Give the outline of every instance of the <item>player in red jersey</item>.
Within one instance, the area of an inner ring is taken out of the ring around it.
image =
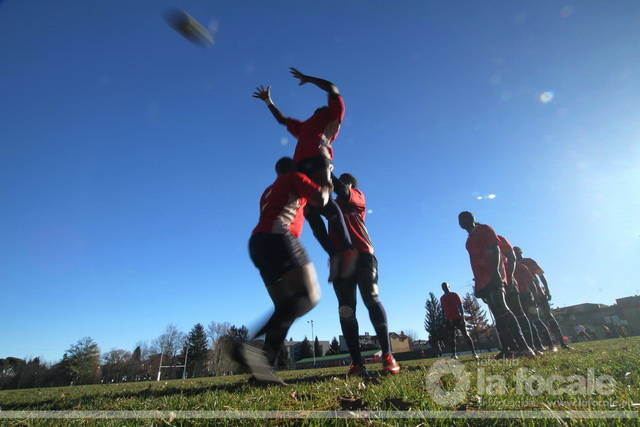
[[[298,80],[300,85],[311,83],[328,93],[328,105],[315,110],[312,116],[304,121],[285,117],[274,104],[271,98],[270,87],[259,86],[252,96],[264,101],[278,123],[284,125],[291,134],[297,138],[294,159],[298,165],[298,170],[305,174],[320,185],[332,185],[331,172],[332,168],[333,150],[332,144],[338,135],[345,111],[344,101],[337,87],[332,82],[303,74],[295,68],[290,68],[291,74]],[[321,233],[320,228],[325,229],[319,214],[322,214],[337,232],[341,251],[338,251],[326,241],[319,240],[321,244],[330,257],[331,261],[330,265],[331,269],[329,281],[333,281],[338,274],[344,277],[349,276],[354,270],[357,251],[353,249],[348,231],[339,208],[334,200],[330,200],[322,210],[309,208],[305,214],[316,237]]]
[[[312,181],[305,175],[296,171],[297,165],[291,158],[282,158],[276,164],[277,180],[264,191],[260,201],[260,217],[249,241],[250,257],[260,273],[275,307],[274,313],[252,338],[265,334],[265,343],[262,352],[248,345],[237,345],[234,354],[237,361],[250,370],[256,382],[282,384],[283,382],[273,373],[272,368],[289,329],[293,322],[313,308],[318,303],[320,292],[314,268],[299,240],[304,221],[303,210],[307,203],[320,207],[327,203],[330,187],[321,187]]]
[[[544,323],[540,318],[537,305],[535,299],[535,288],[534,277],[525,265],[521,262],[516,262],[515,272],[514,274],[518,291],[518,295],[523,309],[529,319],[532,330],[533,340],[536,348],[542,347],[542,340],[544,340],[549,351],[556,352],[557,348],[553,343],[551,336],[548,329]]]
[[[532,328],[528,318],[521,305],[516,281],[514,277],[516,258],[511,245],[505,237],[498,235],[499,244],[502,261],[505,267],[506,277],[507,284],[505,288],[505,300],[509,308],[515,316],[522,331],[526,341],[529,347],[536,350],[540,355],[544,349],[539,346],[535,346],[533,337]]]
[[[452,349],[452,358],[458,359],[456,352],[456,331],[459,331],[466,340],[470,347],[471,348],[473,357],[477,360],[478,359],[473,342],[466,328],[462,303],[457,293],[450,291],[448,283],[444,282],[441,285],[444,294],[440,298],[440,303],[442,308],[446,326],[448,331],[448,334]]]
[[[522,249],[518,247],[514,247],[514,251],[518,262],[522,263],[526,266],[533,276],[536,289],[536,303],[542,318],[546,323],[552,333],[556,338],[563,349],[572,349],[566,342],[562,333],[559,325],[552,313],[548,302],[551,298],[547,281],[543,271],[536,261],[531,258],[524,258],[522,255]],[[544,286],[543,288],[538,280],[538,277]]]
[[[506,304],[504,287],[506,283],[506,273],[501,258],[498,238],[492,228],[487,225],[476,223],[474,216],[470,212],[464,211],[459,214],[458,218],[460,227],[466,230],[470,234],[465,245],[469,255],[475,283],[474,288],[475,296],[482,299],[487,304],[495,319],[497,329],[504,332],[505,341],[503,345],[516,350],[518,356],[535,357],[535,353],[527,344],[517,321],[515,317]]]
[[[375,330],[382,352],[383,369],[385,373],[396,374],[400,372],[400,367],[393,356],[390,346],[386,312],[379,298],[378,285],[378,263],[374,253],[374,248],[365,224],[366,209],[365,196],[358,188],[358,182],[352,174],[344,173],[338,178],[333,178],[335,192],[337,196],[336,201],[342,212],[354,247],[358,252],[355,271],[347,277],[338,277],[334,282],[334,288],[338,301],[341,328],[352,358],[352,363],[347,376],[366,376],[367,374],[361,355],[358,341],[359,333],[356,312],[357,289],[359,289],[363,301],[368,311],[371,322]],[[329,223],[329,236],[336,248],[340,246],[339,231]],[[326,240],[322,236],[321,241]],[[322,231],[326,232],[323,226]]]

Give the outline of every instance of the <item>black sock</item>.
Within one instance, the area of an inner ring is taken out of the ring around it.
[[[375,331],[383,354],[388,353],[391,351],[390,347],[386,314],[383,306],[379,299],[376,297],[365,303],[369,312],[369,316]]]

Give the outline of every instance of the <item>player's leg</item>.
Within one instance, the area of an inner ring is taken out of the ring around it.
[[[273,365],[277,359],[277,355],[285,339],[289,329],[295,320],[310,311],[319,301],[319,288],[315,271],[313,264],[308,263],[301,267],[298,267],[284,274],[281,282],[268,287],[269,295],[274,303],[275,309],[273,314],[262,330],[265,335],[264,351],[270,364]]]
[[[473,341],[466,327],[466,325],[464,319],[460,318],[456,323],[456,327],[460,332],[467,342],[472,351],[472,355],[477,359],[478,358]]]
[[[533,349],[536,348],[533,341],[533,336],[531,326],[529,321],[525,313],[522,308],[519,297],[518,293],[510,289],[506,291],[505,298],[507,305],[514,315],[519,325],[528,346]]]
[[[248,345],[238,347],[234,353],[239,362],[249,368],[256,379],[262,382],[283,383],[271,372],[271,367],[275,361],[288,331],[294,320],[311,310],[318,303],[320,292],[315,270],[298,239],[289,234],[256,233],[251,239],[249,247],[251,259],[259,270],[275,307],[274,312],[265,324],[252,337],[265,336],[264,354]]]
[[[563,347],[561,348],[570,349],[565,340],[558,323],[552,313],[547,299],[543,296],[539,296],[536,300],[539,310],[541,317],[545,322],[547,324],[550,331],[556,337],[557,341]]]
[[[339,278],[334,281],[334,289],[338,302],[339,318],[342,332],[344,337],[352,359],[352,368],[349,372],[353,375],[359,375],[360,367],[364,366],[359,346],[359,328],[356,316],[356,307],[357,299],[356,291],[357,287],[355,274],[348,278]]]
[[[554,345],[550,332],[540,317],[537,305],[532,294],[528,293],[524,294],[520,294],[521,303],[529,319],[531,324],[535,329],[542,344],[545,344],[550,351],[556,351],[557,349]]]
[[[533,356],[536,354],[528,347],[518,323],[515,317],[508,307],[505,300],[503,287],[496,287],[488,290],[486,299],[490,308],[496,319],[497,324],[499,321],[503,329],[503,333],[507,342],[511,343],[515,346],[515,350],[524,356]]]
[[[392,354],[390,345],[387,319],[386,312],[379,298],[378,279],[378,263],[375,255],[368,253],[359,253],[356,265],[356,277],[361,296],[369,314],[370,320],[376,333],[379,344],[382,352],[383,366],[386,373],[394,374],[399,373],[400,368]]]
[[[450,320],[445,320],[445,322],[447,326],[446,331],[447,329],[447,340],[449,343],[452,353],[451,358],[457,359],[456,335],[456,329],[452,321]]]
[[[526,316],[529,322],[531,329],[533,345],[533,349],[540,351],[544,351],[546,350],[542,342],[541,335],[540,331],[538,329],[538,325],[534,317],[528,313],[532,308],[528,308],[521,298],[520,294],[519,297],[522,309]],[[536,317],[537,315],[537,309],[534,305],[533,309],[535,312]],[[552,346],[547,349],[552,350]]]
[[[330,198],[326,205],[322,208],[309,207],[305,212],[305,216],[309,222],[316,237],[329,255],[331,260],[329,281],[333,281],[337,276],[339,271],[341,277],[347,277],[354,273],[357,252],[352,249],[352,242],[342,212],[334,199]],[[332,165],[330,159],[320,155],[312,158],[302,160],[298,164],[299,171],[307,175],[318,184],[324,186],[332,186]],[[331,232],[338,239],[334,244],[324,237],[324,231],[320,229],[319,216],[321,215],[326,218]]]

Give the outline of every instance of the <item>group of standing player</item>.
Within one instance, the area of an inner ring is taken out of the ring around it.
[[[466,245],[474,277],[474,295],[486,303],[494,318],[502,350],[496,357],[522,356],[527,357],[534,357],[546,351],[557,351],[556,343],[565,348],[569,348],[552,313],[548,302],[551,297],[544,272],[532,258],[522,258],[522,250],[518,247],[513,247],[505,237],[496,234],[490,226],[478,223],[470,212],[460,212],[458,217],[459,225],[469,233]],[[440,298],[454,357],[456,357],[455,342],[455,331],[459,329],[470,343],[473,355],[477,359],[473,343],[464,326],[463,313],[459,297],[454,293],[450,292],[447,284],[443,283],[444,295]]]
[[[366,208],[364,195],[358,188],[358,182],[351,174],[345,173],[338,178],[333,173],[333,142],[338,135],[345,112],[344,100],[334,84],[326,80],[306,75],[291,67],[291,74],[302,85],[310,82],[327,93],[328,99],[327,105],[315,110],[311,117],[303,121],[284,116],[271,100],[270,87],[259,86],[252,96],[264,101],[278,123],[285,126],[297,140],[293,158],[283,157],[276,164],[277,179],[264,191],[260,200],[260,217],[249,241],[250,256],[261,275],[274,306],[274,313],[253,337],[265,336],[264,348],[259,349],[247,344],[238,344],[234,350],[234,358],[251,372],[253,380],[260,383],[284,383],[272,371],[288,331],[294,321],[312,309],[318,302],[320,292],[315,270],[299,240],[305,217],[309,222],[314,235],[329,256],[329,280],[333,285],[337,297],[340,325],[353,361],[347,375],[354,376],[367,376],[360,352],[358,324],[356,317],[356,293],[359,289],[381,346],[384,373],[396,374],[401,370],[391,353],[386,315],[378,295],[377,261],[371,240],[364,223]],[[331,196],[332,191],[337,195],[335,201]]]

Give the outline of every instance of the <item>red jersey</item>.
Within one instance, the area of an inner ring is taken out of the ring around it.
[[[443,294],[440,299],[441,306],[443,310],[444,316],[446,320],[456,320],[461,318],[458,307],[461,305],[461,301],[457,293],[451,292]]]
[[[507,267],[508,263],[508,259],[507,254],[510,253],[513,255],[513,249],[509,241],[504,237],[498,234],[499,246],[501,255],[501,259],[503,264],[506,275],[504,280],[508,283],[510,279],[509,274],[509,270]]]
[[[515,277],[518,284],[518,292],[522,294],[526,294],[531,292],[530,285],[535,280],[534,277],[524,263],[520,262],[516,262]]]
[[[260,200],[260,220],[252,233],[262,232],[280,234],[290,233],[299,238],[304,222],[303,210],[308,201],[321,188],[302,173],[294,172],[285,174],[277,178],[275,182],[264,191]]]
[[[365,225],[366,207],[364,194],[360,190],[351,188],[349,198],[345,199],[339,196],[336,201],[343,214],[346,226],[351,238],[353,246],[359,252],[374,253],[373,245]],[[340,241],[335,234],[335,230],[330,226],[329,233],[334,245],[338,245]]]
[[[312,116],[305,121],[301,121],[287,117],[286,125],[289,132],[298,139],[293,159],[297,162],[302,160],[320,155],[333,159],[332,143],[336,138],[339,132],[341,123],[344,117],[345,111],[344,99],[339,95],[328,95],[328,107],[317,110]]]
[[[536,263],[536,261],[531,258],[523,258],[519,261],[521,262],[527,266],[531,273],[537,275],[544,274],[544,272],[540,266]]]
[[[475,282],[475,291],[481,290],[490,283],[495,273],[494,268],[491,264],[488,252],[493,246],[499,245],[499,240],[495,232],[490,226],[482,224],[477,224],[469,235],[465,245],[469,255]],[[503,283],[506,276],[504,265],[501,261],[498,267]]]

